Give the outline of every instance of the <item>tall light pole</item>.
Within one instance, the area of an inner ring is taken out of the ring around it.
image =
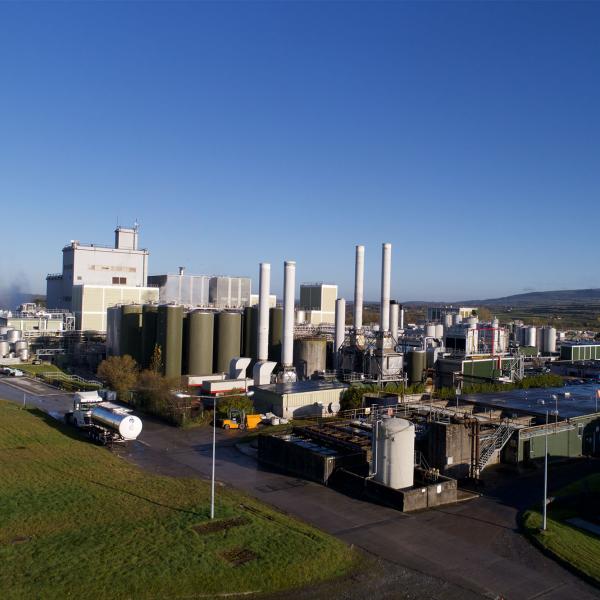
[[[210,518],[214,520],[215,496],[215,467],[216,445],[216,432],[217,410],[217,398],[215,395],[214,399],[213,412],[213,430],[212,453],[212,463],[211,486],[211,497]]]
[[[547,526],[547,501],[548,479],[548,437],[549,415],[548,411],[546,411],[546,419],[545,442],[545,451],[544,474],[544,486],[543,509],[543,517],[542,530],[546,532]]]

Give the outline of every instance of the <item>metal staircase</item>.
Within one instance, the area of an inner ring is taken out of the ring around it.
[[[506,422],[502,422],[499,427],[497,427],[492,435],[483,439],[481,445],[477,465],[478,474],[486,467],[495,452],[501,451],[516,429]]]

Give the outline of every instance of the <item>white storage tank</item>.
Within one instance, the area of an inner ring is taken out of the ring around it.
[[[531,326],[526,328],[525,333],[524,345],[530,347],[535,347],[537,342],[537,331],[536,327]]]
[[[306,315],[305,310],[299,309],[296,312],[296,324],[300,325],[305,323],[306,321]]]
[[[21,361],[26,362],[29,360],[29,350],[26,348],[21,348],[17,353],[18,356]]]
[[[9,330],[9,328],[5,326],[0,326],[0,336],[5,336]]]
[[[10,344],[6,341],[0,341],[0,358],[4,358],[7,357],[10,351]]]
[[[452,326],[453,324],[453,315],[449,313],[444,315],[444,320],[443,318],[444,323],[443,323],[446,328],[448,328]]]
[[[435,324],[426,324],[424,332],[426,337],[435,338],[436,336],[436,328]]]
[[[478,317],[474,316],[472,316],[468,318],[467,323],[469,324],[469,328],[476,328],[476,327],[478,323]]]
[[[452,325],[457,325],[461,323],[462,321],[462,316],[458,313],[452,315]]]
[[[393,489],[399,489],[411,487],[414,482],[414,459],[415,429],[413,424],[405,419],[395,418],[388,418],[376,423],[373,430],[372,471],[374,480]]]
[[[20,340],[14,343],[14,350],[17,354],[18,353],[22,350],[24,350],[28,349],[28,342],[24,340]]]
[[[21,330],[11,329],[7,331],[6,337],[7,341],[11,343],[15,343],[21,339]]]
[[[546,354],[556,353],[557,330],[553,327],[547,327],[544,332],[543,348],[543,352]]]
[[[435,338],[440,340],[443,339],[444,333],[444,325],[440,324],[436,324],[435,327]]]

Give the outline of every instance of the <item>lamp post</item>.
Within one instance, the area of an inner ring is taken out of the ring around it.
[[[544,474],[544,485],[543,508],[543,517],[542,530],[546,532],[547,526],[547,499],[548,477],[548,437],[549,415],[548,411],[546,411],[546,419],[545,442],[545,451]]]

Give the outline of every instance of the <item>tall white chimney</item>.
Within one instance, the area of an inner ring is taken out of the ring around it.
[[[345,299],[341,298],[336,300],[335,311],[335,331],[334,352],[336,355],[343,343],[345,338],[345,327],[346,305]]]
[[[268,356],[269,319],[270,272],[270,263],[260,263],[259,292],[259,308],[258,331],[257,356],[259,361],[268,361]]]
[[[354,326],[355,330],[362,328],[363,320],[363,308],[364,286],[364,245],[356,245],[355,272],[354,308]]]
[[[282,364],[284,368],[293,366],[294,309],[295,301],[295,277],[296,265],[295,261],[284,261],[284,290],[283,323],[282,360]]]
[[[391,243],[384,243],[382,246],[382,262],[381,285],[380,327],[380,332],[385,333],[389,331],[390,301],[391,271]]]
[[[390,304],[390,331],[393,338],[397,340],[398,336],[399,314],[399,303],[392,301]]]

